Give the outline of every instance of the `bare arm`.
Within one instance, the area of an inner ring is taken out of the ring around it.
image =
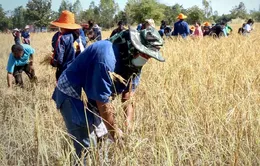
[[[31,54],[29,60],[29,64],[32,64],[34,59],[34,54]]]
[[[12,80],[13,76],[11,72],[10,74],[8,71],[7,75],[7,79],[8,87],[11,88],[12,88]]]
[[[104,122],[108,130],[113,138],[115,138],[115,133],[118,133],[119,129],[115,126],[114,113],[114,109],[111,104],[112,103],[105,103],[97,101],[96,101],[99,112],[101,116],[104,120]]]
[[[132,92],[123,92],[121,101],[123,101],[121,102],[125,104],[123,106],[124,108],[126,121],[126,125],[128,130],[132,130],[132,122],[134,118],[134,113],[133,104],[130,100],[134,93]]]

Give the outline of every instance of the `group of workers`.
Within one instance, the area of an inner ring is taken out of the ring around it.
[[[161,22],[161,24],[159,32],[162,37],[164,36],[168,37],[173,36],[181,36],[182,38],[193,37],[199,37],[208,36],[221,37],[225,36],[226,37],[230,35],[233,30],[227,23],[223,21],[223,22],[215,24],[212,24],[208,22],[204,22],[201,26],[201,22],[197,22],[193,25],[189,26],[187,22],[184,20],[188,17],[181,13],[177,16],[178,21],[174,23],[173,27],[169,26],[163,19]],[[246,35],[250,33],[252,29],[252,27],[254,23],[252,19],[249,19],[247,23],[243,24],[239,31],[240,34]]]
[[[185,38],[189,36],[197,36],[202,37],[208,35],[213,32],[219,35],[226,28],[226,36],[233,30],[225,24],[211,26],[205,22],[202,29],[199,21],[192,28],[183,20],[187,17],[180,13],[178,17],[179,21],[174,23],[173,30],[163,21],[159,31],[155,29],[155,24],[153,19],[146,19],[143,24],[138,25],[137,29],[132,28],[126,29],[122,21],[118,22],[118,27],[112,33],[109,38],[105,40],[101,40],[101,31],[98,26],[89,21],[87,26],[83,27],[75,22],[74,14],[66,10],[64,10],[56,21],[52,21],[50,24],[60,29],[54,34],[51,45],[53,49],[53,53],[50,65],[56,68],[56,85],[52,97],[61,113],[68,131],[74,138],[73,141],[78,157],[82,157],[82,152],[91,146],[90,134],[100,140],[108,139],[114,141],[123,137],[124,131],[119,128],[115,120],[115,110],[111,103],[114,97],[121,94],[121,100],[124,105],[126,129],[131,131],[133,126],[134,112],[133,103],[130,101],[140,81],[142,68],[146,63],[151,58],[161,62],[165,61],[160,52],[160,48],[164,45],[163,36],[166,35],[181,36]],[[37,80],[33,65],[33,57],[35,50],[28,44],[22,44],[15,39],[15,43],[12,47],[7,66],[7,77],[8,87],[12,87],[12,81],[14,76],[16,84],[23,86],[22,75],[23,70],[28,75],[31,80]],[[96,40],[96,42],[87,47],[86,33],[89,39]],[[87,97],[87,104],[82,99],[82,88]],[[250,31],[246,24],[244,31]],[[250,26],[252,22],[247,22]]]
[[[15,28],[12,32],[12,36],[13,34],[15,44],[20,44],[22,43],[31,45],[30,44],[30,33],[29,29],[30,29],[29,25],[26,25],[24,29],[22,30],[17,29],[19,28]]]
[[[73,141],[77,156],[82,157],[82,152],[91,146],[91,142],[90,135],[100,141],[103,140],[115,141],[122,138],[124,134],[124,130],[119,128],[115,120],[115,111],[111,102],[117,95],[121,94],[121,100],[124,105],[126,130],[131,131],[133,127],[134,111],[133,104],[130,99],[131,99],[140,81],[141,72],[143,67],[149,59],[154,59],[163,62],[165,61],[160,52],[160,49],[164,44],[163,40],[156,29],[148,24],[139,30],[132,28],[121,30],[115,30],[109,39],[97,41],[87,47],[84,44],[84,28],[75,22],[74,13],[64,10],[56,21],[51,22],[50,24],[59,28],[58,32],[54,34],[51,45],[53,49],[52,59],[50,63],[52,66],[57,68],[56,73],[57,82],[52,97],[63,118],[68,132],[74,137]],[[24,70],[31,80],[36,78],[33,66],[33,56],[35,51],[30,45],[16,43],[12,48],[9,57],[7,69],[8,77],[7,76],[8,87],[12,88],[12,76],[18,85],[23,85],[22,81],[18,84],[17,71],[20,76]],[[82,99],[82,88],[87,97],[87,104]],[[79,53],[76,52],[79,47]]]

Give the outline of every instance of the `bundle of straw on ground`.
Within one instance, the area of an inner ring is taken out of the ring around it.
[[[106,160],[100,159],[100,154],[104,149],[91,151],[87,159],[87,165],[170,165],[260,165],[260,159],[260,73],[260,67],[259,63],[260,55],[259,47],[260,43],[260,26],[258,23],[251,35],[247,37],[237,35],[236,31],[228,38],[222,38],[218,40],[207,38],[200,40],[166,40],[165,45],[162,49],[163,54],[166,59],[166,63],[160,63],[154,60],[150,60],[143,70],[140,84],[133,99],[136,112],[133,132],[125,132],[124,146],[116,144],[111,146]],[[5,67],[13,40],[11,34],[1,34],[1,42],[2,50],[0,56],[1,63],[0,68],[0,95],[1,99],[0,104],[0,139],[0,165],[71,165],[72,159],[75,155],[71,142],[65,128],[61,115],[56,109],[51,97],[55,84],[55,71],[52,67],[40,64],[51,51],[51,38],[53,33],[32,34],[32,46],[36,49],[35,60],[35,67],[39,82],[37,86],[29,83],[28,78],[24,75],[26,85],[24,89],[16,88],[9,90],[7,88]],[[113,101],[116,112],[116,120],[120,127],[125,131],[123,108],[119,98]],[[109,36],[110,32],[103,32],[103,36]],[[235,31],[239,25],[233,25]]]

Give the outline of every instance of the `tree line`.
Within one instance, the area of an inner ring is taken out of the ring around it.
[[[76,22],[81,23],[85,23],[89,20],[92,20],[102,27],[105,28],[110,28],[116,25],[119,20],[123,21],[127,24],[135,24],[140,23],[147,18],[153,18],[157,24],[162,20],[165,20],[168,24],[172,24],[172,22],[176,21],[176,17],[180,12],[188,16],[187,21],[190,25],[198,21],[201,22],[207,21],[212,22],[227,22],[235,18],[247,19],[251,18],[256,21],[260,21],[260,9],[248,12],[244,3],[242,2],[232,8],[228,14],[219,15],[217,11],[213,11],[210,0],[202,0],[202,8],[195,5],[189,8],[184,8],[181,4],[177,3],[171,6],[159,3],[157,0],[128,0],[124,9],[125,10],[119,10],[119,5],[113,0],[100,0],[98,6],[93,0],[90,4],[88,9],[83,10],[80,0],[76,0],[73,4],[66,0],[62,0],[58,11],[51,10],[51,4],[52,0],[29,0],[25,7],[21,6],[16,7],[13,11],[5,11],[0,4],[0,31],[3,31],[7,29],[22,28],[28,24],[33,25],[40,28],[49,26],[49,22],[57,19],[63,10],[69,10],[75,14]]]

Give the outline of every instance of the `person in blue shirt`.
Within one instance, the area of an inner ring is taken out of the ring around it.
[[[53,59],[51,60],[51,64],[52,66],[57,68],[56,71],[56,80],[59,80],[58,79],[62,73],[76,57],[76,50],[74,46],[74,42],[79,38],[81,26],[75,23],[74,14],[66,10],[64,12],[63,10],[58,20],[51,22],[50,24],[60,28],[59,32],[55,33],[52,39],[53,55]]]
[[[188,23],[183,20],[188,17],[184,15],[185,14],[180,13],[177,18],[180,20],[174,23],[174,25],[173,36],[179,36],[179,35],[183,37],[181,38],[187,38],[185,37],[189,36],[190,32]]]
[[[94,128],[100,126],[100,119],[98,122],[96,114],[101,116],[106,126],[97,136],[101,137],[107,133],[107,129],[110,134],[113,141],[117,137],[122,137],[123,133],[117,126],[114,119],[114,108],[111,104],[111,100],[118,94],[122,94],[122,102],[129,103],[125,105],[126,123],[127,127],[131,130],[131,126],[134,114],[132,103],[127,102],[133,94],[139,82],[142,67],[145,65],[149,58],[153,58],[159,61],[163,62],[165,61],[159,51],[163,44],[164,43],[157,30],[152,27],[138,31],[131,28],[130,29],[116,34],[107,40],[98,41],[87,47],[72,63],[62,74],[58,81],[52,97],[61,113],[65,122],[68,132],[75,137],[74,144],[77,155],[80,157],[83,147],[90,147],[89,134],[87,133],[92,133]],[[87,96],[87,110],[85,110],[83,101],[81,99],[82,88]]]
[[[24,30],[23,30],[21,35],[22,37],[22,42],[25,44],[29,44],[30,46],[30,35],[29,28],[31,28],[27,25],[26,25]]]
[[[136,30],[140,31],[142,28],[143,24],[141,22],[139,25],[138,23]]]
[[[7,70],[7,79],[8,87],[11,88],[12,88],[12,82],[13,76],[15,79],[15,83],[20,86],[23,87],[24,85],[22,77],[22,72],[24,71],[27,75],[31,81],[37,81],[37,77],[35,75],[35,71],[33,65],[33,57],[35,50],[29,45],[25,44],[19,45],[20,44],[16,44],[11,47],[11,51],[12,51],[9,56],[9,57],[6,70]]]

